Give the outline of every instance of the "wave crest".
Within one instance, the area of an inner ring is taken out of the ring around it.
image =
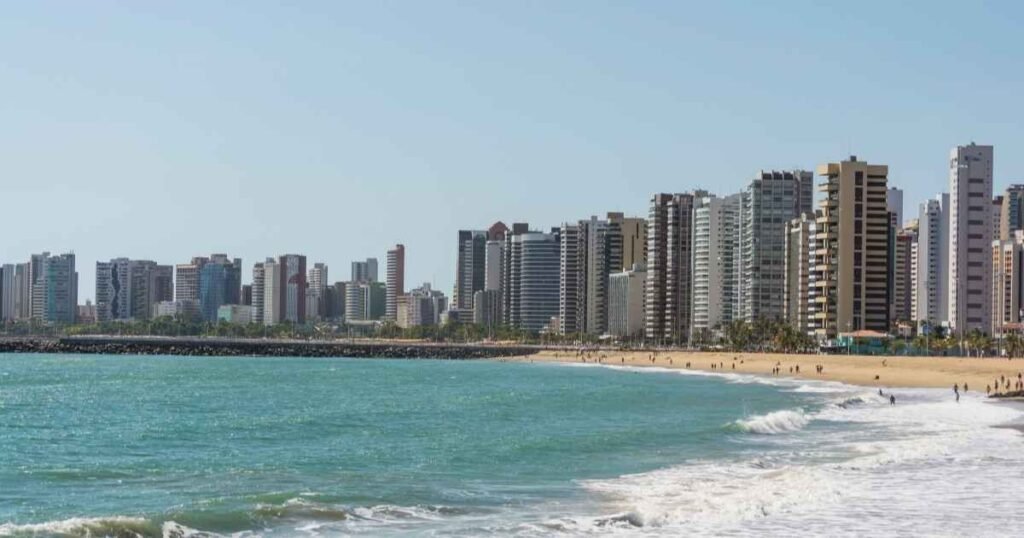
[[[734,426],[741,431],[750,433],[766,435],[774,435],[801,430],[810,422],[810,418],[801,410],[782,410],[735,421]]]
[[[160,534],[160,528],[148,520],[143,518],[123,516],[113,516],[109,517],[85,518],[71,518],[62,520],[31,524],[22,524],[6,523],[0,524],[0,536],[91,536],[155,536]]]

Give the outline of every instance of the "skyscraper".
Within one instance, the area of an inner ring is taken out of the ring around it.
[[[309,269],[307,277],[308,285],[306,296],[306,320],[317,320],[326,317],[325,304],[325,297],[328,284],[328,268],[326,264],[322,263],[315,263],[313,268]]]
[[[280,271],[280,287],[281,291],[280,320],[304,325],[306,310],[306,257],[302,255],[286,254],[279,257],[278,263]],[[374,262],[373,273],[375,279],[376,267]]]
[[[891,224],[892,228],[897,230],[902,228],[904,215],[903,213],[904,201],[903,190],[895,187],[888,187],[886,197],[888,210],[891,214]]]
[[[815,296],[814,280],[816,237],[816,215],[806,211],[800,217],[790,221],[786,238],[784,311],[786,320],[792,327],[804,334],[811,334],[812,330],[811,322],[815,308]]]
[[[971,144],[967,146],[957,146],[951,150],[950,155],[949,297],[949,316],[952,329],[963,336],[974,329],[990,334],[992,315],[991,297],[992,261],[991,249],[992,241],[992,207],[993,147]]]
[[[397,321],[397,297],[405,293],[404,286],[405,264],[405,248],[403,244],[398,244],[392,249],[387,251],[386,299],[385,310],[385,318],[391,321]]]
[[[33,291],[33,316],[43,321],[54,323],[74,323],[77,317],[78,281],[78,274],[75,269],[75,254],[67,253],[56,256],[48,256],[39,260],[40,268],[40,273]]]
[[[513,246],[511,256],[511,290],[509,306],[510,316],[515,327],[532,332],[538,332],[548,327],[559,312],[559,267],[560,263],[559,236],[555,233],[530,232],[511,236]]]
[[[656,194],[652,197],[647,227],[648,241],[647,255],[648,259],[645,298],[645,332],[647,339],[657,342],[686,342],[691,329],[692,282],[691,267],[692,263],[693,207],[695,198],[708,195],[703,190],[692,194]]]
[[[283,302],[283,273],[281,265],[272,258],[267,258],[261,267],[262,271],[263,284],[262,288],[263,316],[262,320],[265,325],[272,326],[282,322]]]
[[[948,194],[944,193],[920,204],[919,209],[917,251],[916,286],[914,296],[915,305],[914,320],[920,323],[927,323],[932,326],[939,326],[948,322],[949,318],[948,302],[949,230],[949,212],[950,198]]]
[[[351,280],[354,282],[376,282],[378,279],[378,260],[375,258],[368,258],[364,261],[356,261],[351,263]]]
[[[893,269],[892,294],[891,320],[895,322],[910,322],[915,320],[912,308],[913,302],[913,283],[912,270],[914,266],[913,256],[916,251],[913,246],[917,241],[917,229],[901,228],[895,234],[894,255],[892,265]]]
[[[16,269],[13,264],[5,264],[0,267],[0,322],[9,322],[16,320],[15,299],[15,279]]]
[[[636,264],[632,269],[611,274],[609,278],[609,296],[608,333],[619,338],[635,338],[643,335],[644,323],[644,300],[646,272],[642,265]]]
[[[708,195],[695,198],[693,214],[693,312],[692,335],[718,328],[721,324],[731,322],[733,318],[733,300],[738,282],[734,255],[737,245],[737,213],[739,209],[740,195],[734,195],[724,198]]]
[[[241,287],[241,258],[230,259],[224,254],[214,254],[207,258],[194,258],[192,266],[198,267],[198,301],[200,314],[205,321],[216,322],[219,308],[223,305],[236,305],[240,303]],[[177,269],[179,277],[178,288],[182,290],[182,283],[180,279],[183,274],[191,278],[190,268],[179,265]],[[179,298],[176,288],[176,300],[191,300],[184,297]]]
[[[1000,209],[1000,226],[999,235],[994,237],[994,240],[1007,240],[1013,238],[1013,232],[1017,230],[1024,230],[1024,185],[1018,184],[1008,186],[1002,197],[1002,203]]]
[[[502,251],[501,292],[501,301],[502,323],[511,327],[518,327],[518,310],[514,313],[512,308],[513,296],[517,296],[519,292],[518,267],[514,265],[513,261],[518,261],[521,253],[521,242],[513,242],[513,238],[518,235],[529,233],[529,227],[527,223],[514,223],[512,229],[506,232]]]
[[[130,289],[131,281],[129,277],[129,260],[125,258],[119,258],[104,262],[97,262],[95,277],[96,281],[95,292],[97,321],[104,322],[115,320],[126,320],[131,318],[131,309],[130,305],[131,297]]]
[[[763,319],[782,319],[784,315],[785,249],[786,228],[789,222],[804,213],[812,211],[813,193],[813,176],[808,170],[760,172],[742,193],[740,212],[740,261],[739,294],[740,317],[748,322]]]
[[[826,196],[821,202],[821,214],[817,219],[816,237],[818,244],[814,271],[818,305],[814,317],[815,333],[821,339],[834,338],[841,333],[862,330],[889,331],[888,275],[890,218],[886,198],[888,166],[869,164],[852,156],[846,161],[818,166],[818,174],[826,178],[819,188]]]
[[[200,297],[200,270],[209,260],[209,258],[203,257],[194,257],[189,264],[178,264],[175,268],[175,301],[181,302],[188,301],[198,305]]]
[[[255,310],[255,317],[258,322],[265,323],[265,291],[266,287],[265,270],[265,263],[273,263],[273,258],[267,258],[265,262],[258,262],[254,265],[252,273],[252,304]]]
[[[485,272],[485,248],[489,232],[480,230],[458,230],[458,245],[456,267],[456,276],[452,301],[455,308],[460,309],[472,310],[473,294],[484,288]]]
[[[991,248],[991,253],[993,265],[993,278],[991,296],[993,315],[991,322],[991,334],[1001,336],[1006,332],[1006,325],[1018,325],[1022,322],[1021,308],[1024,304],[1024,286],[1022,286],[1022,275],[1024,275],[1024,231],[1015,230],[1011,239],[993,241]]]
[[[581,253],[580,225],[564,223],[560,230],[560,264],[559,287],[559,333],[564,335],[569,334],[579,334],[583,332],[583,321],[584,315],[582,306],[584,291],[584,286],[581,267],[581,256],[585,257],[585,252]]]

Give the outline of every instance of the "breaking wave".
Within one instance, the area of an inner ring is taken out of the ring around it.
[[[782,410],[735,421],[733,425],[741,431],[757,434],[774,435],[801,430],[810,422],[810,418],[801,410]]]

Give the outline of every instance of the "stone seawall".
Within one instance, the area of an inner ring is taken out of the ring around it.
[[[528,355],[538,352],[537,348],[526,346],[512,346],[379,342],[304,341],[200,338],[122,337],[66,337],[62,338],[20,338],[0,339],[0,353],[38,353],[207,356],[267,356],[446,359],[458,360],[496,358]]]

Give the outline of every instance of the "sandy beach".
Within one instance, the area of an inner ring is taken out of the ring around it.
[[[1024,359],[984,358],[781,354],[772,353],[692,352],[681,351],[635,352],[594,351],[581,358],[575,351],[552,351],[548,350],[517,360],[561,362],[600,362],[610,365],[623,365],[645,367],[686,368],[688,362],[690,369],[723,373],[741,373],[770,376],[777,364],[780,369],[779,377],[815,379],[872,387],[916,387],[951,388],[957,383],[962,388],[966,383],[970,392],[985,391],[988,385],[995,391],[995,380],[1003,376],[1010,381],[1011,392],[1020,373],[1024,373]],[[816,372],[816,365],[823,365],[822,373]],[[1005,384],[999,388],[999,392],[1007,392]]]

